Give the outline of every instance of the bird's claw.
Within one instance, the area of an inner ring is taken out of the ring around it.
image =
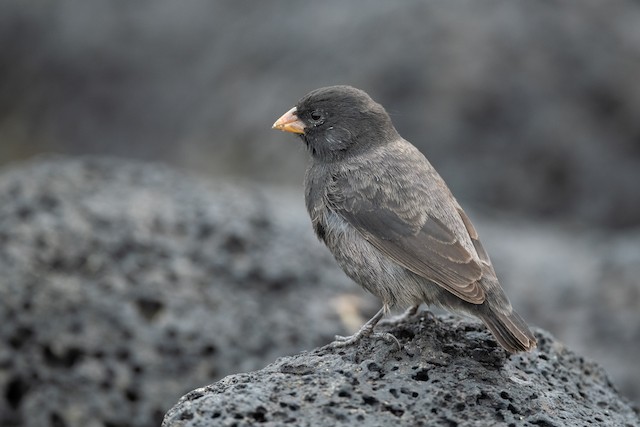
[[[397,350],[395,351],[399,351],[403,348],[402,347],[399,341],[393,334],[389,333],[376,333],[372,335],[376,338],[383,339],[383,340],[396,345]]]
[[[367,333],[364,331],[360,331],[353,335],[344,337],[346,336],[335,335],[335,341],[328,345],[332,348],[342,348],[350,346],[356,344],[363,339],[367,337],[371,337],[375,339],[381,339],[387,342],[395,344],[397,347],[398,352],[402,347],[399,341],[393,334],[389,333],[375,332],[371,331]]]
[[[418,312],[419,305],[417,305],[409,308],[403,313],[390,319],[385,319],[380,321],[380,324],[391,326],[395,326],[415,316]],[[427,313],[431,313],[428,310]]]

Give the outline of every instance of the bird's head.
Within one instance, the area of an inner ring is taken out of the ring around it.
[[[372,100],[368,94],[361,90],[348,86],[331,86],[314,90],[303,97],[297,104],[274,123],[273,128],[297,134],[303,139],[312,155],[316,160],[327,161],[339,160],[355,153],[359,153],[393,140],[398,135],[385,109],[379,104]]]

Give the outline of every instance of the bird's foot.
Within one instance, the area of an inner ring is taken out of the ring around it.
[[[335,341],[328,345],[332,348],[342,348],[350,346],[356,344],[362,340],[370,337],[376,339],[380,339],[392,344],[396,345],[398,350],[401,350],[401,345],[397,338],[393,335],[391,333],[373,332],[373,330],[367,332],[362,330],[350,336],[335,336]]]
[[[383,320],[379,323],[390,326],[395,326],[406,321],[406,320],[410,319],[416,315],[418,311],[419,305],[415,305],[408,308],[404,313],[389,319]],[[434,315],[430,312],[426,311],[432,316]]]
[[[360,328],[360,330],[354,334],[346,337],[342,336],[336,336],[335,341],[328,345],[332,348],[342,348],[356,344],[365,338],[370,337],[377,339],[381,339],[396,344],[399,351],[402,347],[396,337],[389,333],[378,333],[374,332],[374,328],[383,316],[385,312],[384,306],[378,313]]]
[[[439,321],[437,317],[433,312],[429,310],[424,310],[426,311],[422,312],[423,315],[428,318],[434,322],[438,322]]]

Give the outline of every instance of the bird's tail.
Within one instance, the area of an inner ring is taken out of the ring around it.
[[[501,346],[511,353],[528,351],[536,347],[537,342],[534,336],[525,322],[516,312],[512,311],[506,314],[492,310],[480,315],[480,317],[495,337]]]

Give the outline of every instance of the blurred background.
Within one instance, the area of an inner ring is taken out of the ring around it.
[[[531,323],[543,326],[583,353],[602,362],[628,397],[640,400],[640,393],[629,349],[640,343],[640,83],[640,3],[634,0],[521,2],[487,0],[478,2],[376,1],[363,2],[215,1],[146,0],[133,2],[62,0],[1,1],[0,6],[0,161],[6,182],[20,182],[37,175],[28,161],[50,154],[107,156],[132,161],[158,162],[214,182],[242,183],[243,187],[260,186],[259,195],[267,199],[281,193],[293,194],[292,211],[300,224],[307,225],[301,197],[306,154],[297,138],[270,129],[272,123],[310,89],[333,84],[349,84],[365,90],[387,108],[399,132],[430,158],[477,224],[514,304]],[[7,408],[20,413],[20,399],[30,386],[6,380],[5,396],[13,396]],[[6,205],[18,197],[6,185]],[[231,372],[217,372],[210,380]]]
[[[65,0],[54,2],[33,0],[1,2],[0,21],[0,162],[7,163],[45,152],[114,155],[129,158],[160,160],[191,170],[293,185],[301,183],[305,155],[296,140],[269,130],[274,120],[309,90],[330,84],[350,84],[364,89],[388,109],[402,135],[426,153],[462,200],[492,208],[513,210],[528,216],[555,216],[609,228],[631,227],[640,223],[640,119],[640,85],[636,84],[640,65],[640,12],[637,1],[514,4],[508,1],[442,2],[407,1],[400,5],[375,0],[364,5],[335,3],[301,4],[292,2],[208,1],[174,2],[167,0],[127,3]]]

